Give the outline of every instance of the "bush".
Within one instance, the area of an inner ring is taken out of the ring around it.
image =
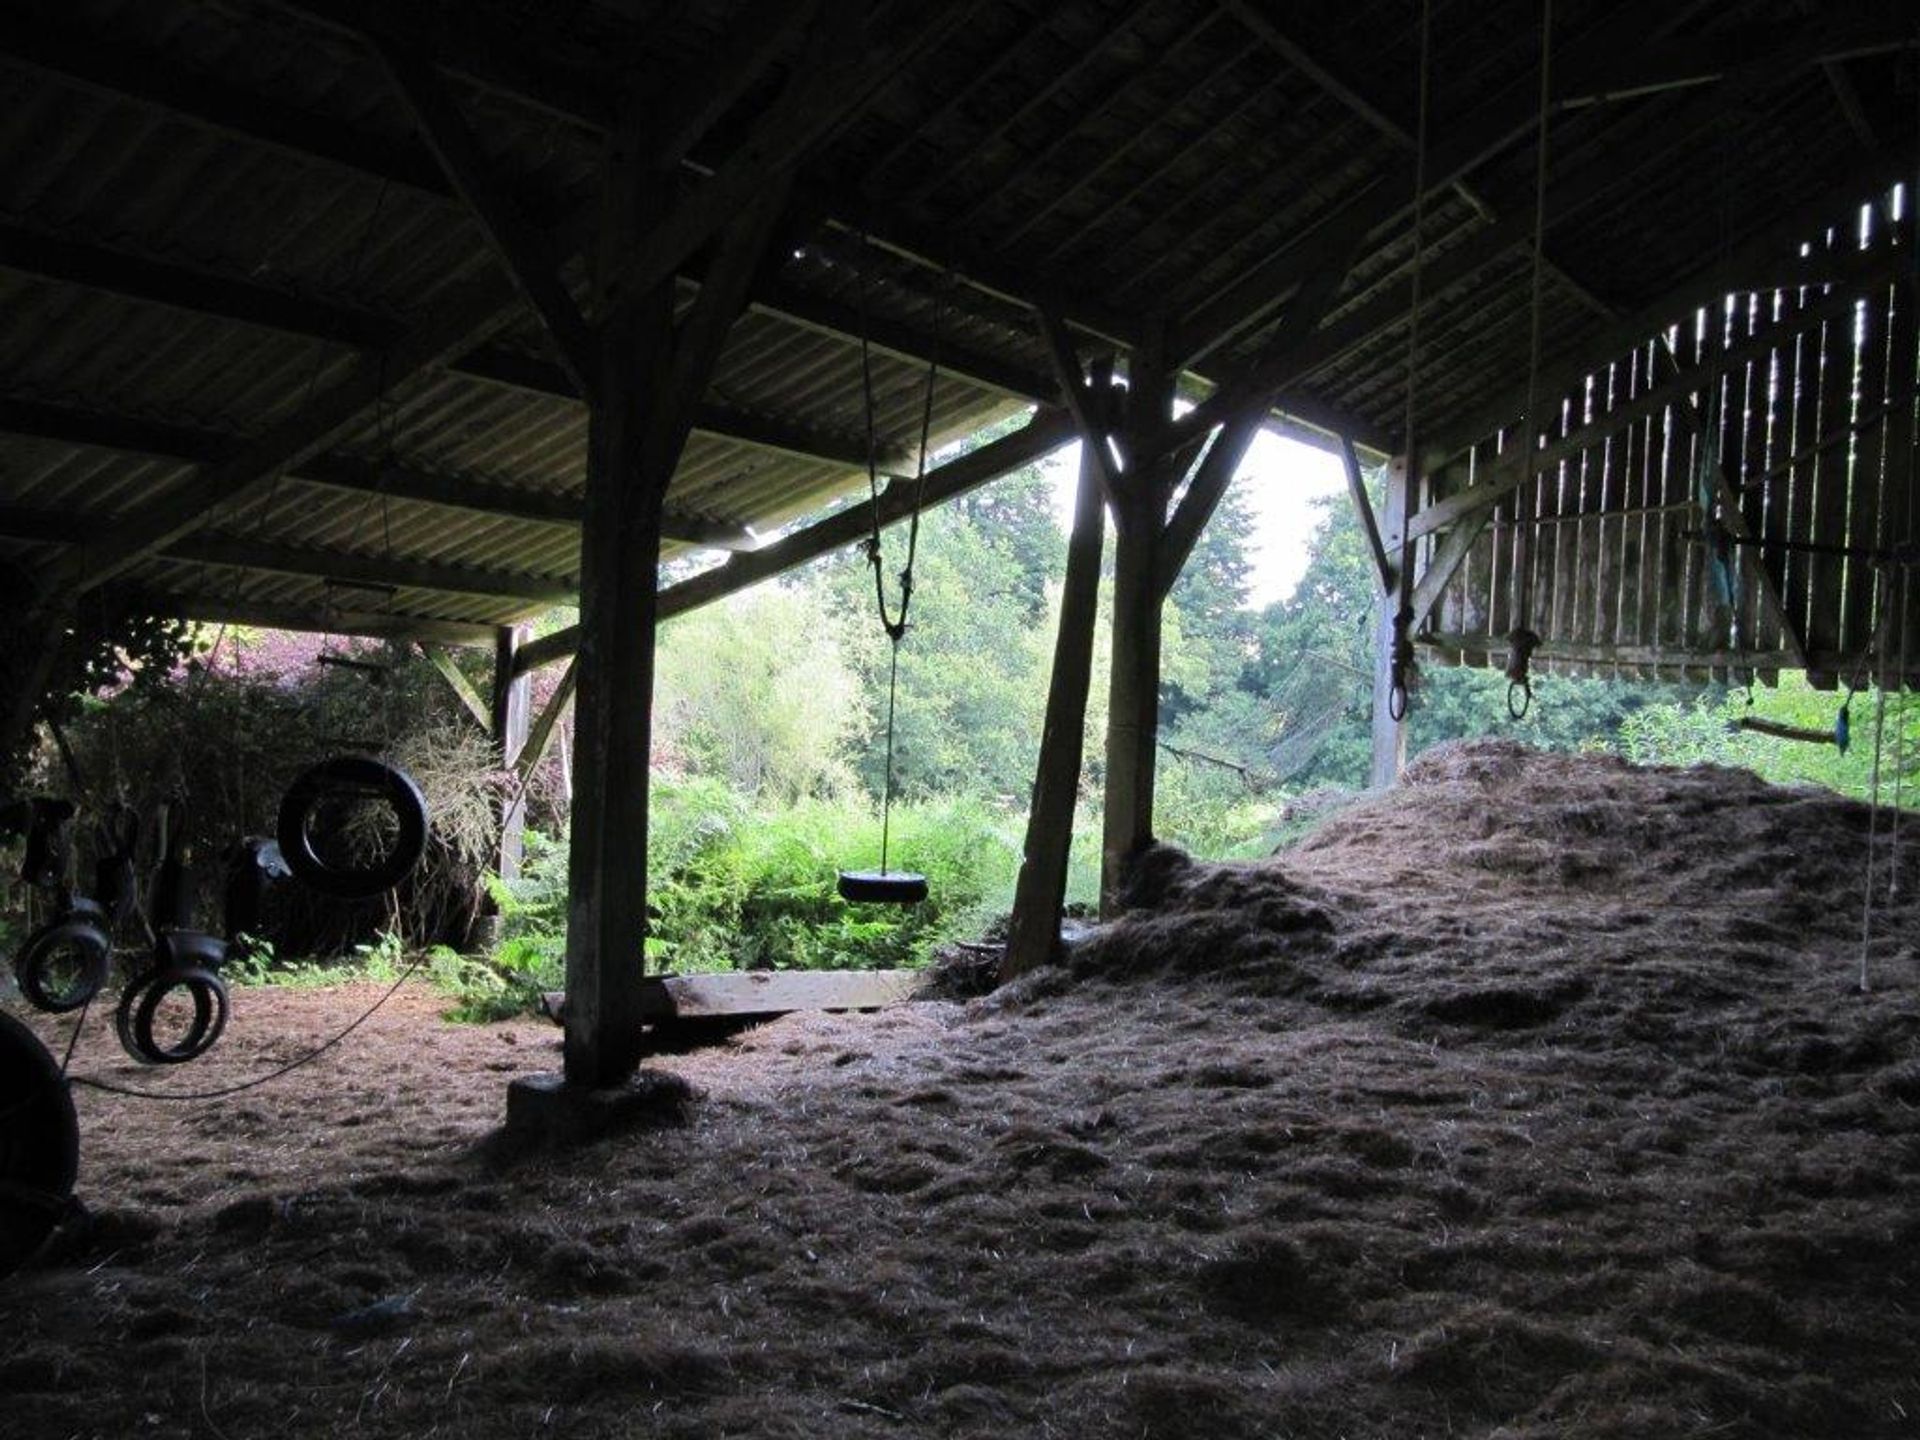
[[[648,896],[657,916],[647,946],[649,968],[683,973],[758,968],[889,968],[918,965],[942,941],[977,932],[1008,906],[1019,857],[1019,829],[977,800],[947,799],[895,807],[889,851],[891,864],[927,875],[930,900],[909,908],[846,904],[836,893],[836,870],[877,867],[880,835],[879,816],[853,803],[813,799],[775,810],[759,810],[717,781],[655,779]],[[489,882],[502,916],[501,941],[490,960],[510,999],[528,1003],[563,981],[567,855],[565,843],[530,833],[521,877]]]

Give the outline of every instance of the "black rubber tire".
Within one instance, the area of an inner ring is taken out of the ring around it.
[[[116,1030],[125,1051],[141,1063],[156,1065],[183,1064],[202,1057],[219,1041],[229,1018],[230,1006],[227,988],[214,971],[197,965],[175,969],[151,970],[136,978],[125,990],[116,1009]],[[174,1045],[161,1045],[153,1030],[159,1007],[170,992],[185,988],[194,1003],[194,1019],[184,1038]]]
[[[929,892],[928,883],[923,875],[911,872],[842,871],[838,877],[838,892],[843,900],[854,903],[876,903],[902,905],[918,904],[926,900]]]
[[[6,1276],[33,1255],[67,1211],[78,1168],[79,1131],[69,1089],[52,1054],[23,1023],[0,1012],[0,1276]]]
[[[196,930],[167,930],[160,933],[154,949],[154,970],[160,972],[198,968],[216,971],[225,963],[229,945],[220,937]]]
[[[14,962],[14,974],[23,997],[37,1009],[50,1014],[62,1014],[77,1010],[93,1000],[108,981],[111,964],[111,939],[105,927],[105,918],[91,901],[79,901],[66,914],[36,930],[23,945]],[[82,967],[79,982],[62,991],[52,985],[51,964],[64,949],[81,957]]]
[[[315,890],[342,899],[367,899],[392,889],[411,873],[424,853],[428,829],[426,802],[416,783],[403,771],[370,756],[344,755],[325,760],[302,773],[289,788],[279,807],[276,830],[282,857],[296,878]],[[329,795],[344,790],[377,791],[395,812],[400,834],[392,850],[377,865],[353,869],[329,866],[316,853],[306,827],[314,808]]]

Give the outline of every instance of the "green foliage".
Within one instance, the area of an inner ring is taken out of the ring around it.
[[[896,805],[889,849],[891,865],[927,875],[931,899],[911,908],[847,904],[836,894],[836,870],[877,866],[880,820],[861,802],[812,798],[782,807],[754,809],[716,780],[654,781],[648,893],[656,914],[648,944],[648,968],[682,973],[753,968],[889,968],[919,964],[934,943],[977,931],[1009,903],[1020,833],[1006,819],[974,799]],[[491,883],[502,916],[502,940],[489,962],[498,986],[471,986],[474,1013],[489,1008],[511,1013],[561,984],[564,975],[566,846],[531,834],[521,877]]]
[[[862,723],[867,701],[842,651],[839,622],[814,593],[784,585],[758,589],[675,620],[663,628],[656,667],[656,746],[700,773],[724,781],[740,792],[787,801],[846,790],[852,778],[842,756],[847,741]]]

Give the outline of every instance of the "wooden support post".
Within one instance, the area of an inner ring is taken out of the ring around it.
[[[1105,468],[1094,442],[1083,443],[1047,704],[1022,863],[1017,882],[1008,942],[1000,973],[1003,982],[1052,960],[1067,888],[1071,841],[1085,737],[1085,712],[1090,689],[1104,526]],[[1095,391],[1110,408],[1109,376],[1095,372]]]
[[[525,626],[501,626],[497,633],[491,699],[491,731],[497,768],[510,777],[510,790],[503,804],[495,867],[502,880],[519,876],[524,844],[525,788],[514,777],[529,734],[531,676],[515,674],[515,655],[525,636]]]
[[[1127,864],[1152,841],[1160,675],[1161,625],[1165,594],[1160,584],[1159,561],[1172,482],[1170,465],[1158,463],[1126,475],[1113,503],[1116,542],[1103,833],[1101,916],[1108,919],[1120,910],[1119,892]],[[1128,452],[1137,455],[1147,452],[1149,437],[1157,437],[1171,418],[1172,380],[1151,352],[1133,352],[1128,399]]]
[[[1404,709],[1396,715],[1394,648],[1398,638],[1396,616],[1402,606],[1412,606],[1412,547],[1406,537],[1412,487],[1406,457],[1397,457],[1389,468],[1381,540],[1393,570],[1391,581],[1380,594],[1377,609],[1372,734],[1371,786],[1382,789],[1397,783],[1405,759],[1406,733]]]
[[[719,243],[694,306],[676,326],[672,266],[635,283],[634,252],[677,233],[685,212],[657,208],[672,185],[644,159],[659,147],[642,123],[622,123],[610,139],[596,282],[602,312],[596,332],[586,494],[582,531],[575,723],[577,778],[570,833],[565,1080],[570,1089],[622,1086],[636,1069],[641,1045],[652,706],[664,498],[729,331],[760,268],[790,186],[791,169],[761,169],[750,198],[718,225]],[[804,72],[789,85],[809,89],[815,80]]]
[[[570,826],[564,1075],[569,1088],[621,1086],[637,1067],[642,1021],[640,997],[646,931],[646,869],[653,668],[663,496],[670,473],[647,467],[648,401],[666,388],[671,364],[672,288],[657,284],[613,304],[599,319],[589,432],[575,680],[574,732],[578,783]],[[603,303],[633,248],[647,201],[667,192],[641,158],[652,148],[636,113],[635,123],[617,126],[608,143],[596,276]]]

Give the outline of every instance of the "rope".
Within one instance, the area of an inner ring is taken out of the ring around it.
[[[1543,0],[1537,123],[1532,271],[1530,281],[1529,349],[1526,399],[1520,439],[1529,457],[1536,447],[1539,374],[1542,360],[1545,262],[1544,243],[1549,152],[1553,0]],[[1531,607],[1531,545],[1523,527],[1530,521],[1523,511],[1536,478],[1529,473],[1526,484],[1515,494],[1514,513],[1518,551],[1512,579],[1512,626],[1506,638],[1509,646],[1507,712],[1515,722],[1526,718],[1533,700],[1530,677],[1530,659],[1541,638],[1528,624]]]
[[[69,1084],[125,1097],[164,1102],[200,1102],[224,1098],[255,1089],[276,1081],[313,1062],[342,1043],[372,1018],[426,962],[422,955],[409,963],[389,988],[356,1018],[334,1035],[310,1051],[264,1075],[231,1085],[203,1091],[165,1092],[120,1085],[88,1076],[67,1076]],[[82,1009],[62,1064],[64,1076],[90,1007]]]
[[[1412,229],[1413,239],[1403,429],[1410,502],[1415,460],[1415,431],[1420,322],[1422,314],[1425,252],[1424,239],[1428,159],[1431,58],[1431,0],[1422,0],[1421,11]],[[1414,615],[1411,603],[1411,564],[1400,565],[1399,605],[1395,612],[1389,666],[1388,715],[1396,724],[1405,719],[1409,706],[1409,685],[1414,653],[1411,632]]]
[[[926,476],[941,345],[943,307],[935,307],[933,340],[922,398],[918,453],[910,514],[906,561],[899,575],[900,601],[897,617],[889,612],[882,557],[881,498],[877,462],[877,429],[871,365],[864,265],[858,291],[862,393],[865,413],[870,504],[870,532],[862,545],[873,574],[877,613],[890,647],[880,859],[881,874],[888,872],[891,808],[896,793],[894,760],[895,754],[897,697],[900,646],[907,633]]]

